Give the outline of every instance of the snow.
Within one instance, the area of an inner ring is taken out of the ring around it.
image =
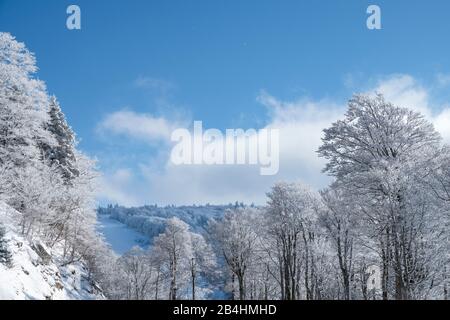
[[[37,239],[30,241],[21,236],[17,231],[15,219],[20,213],[11,208],[4,203],[0,201],[0,223],[6,228],[6,238],[8,241],[8,246],[13,258],[13,266],[9,268],[0,263],[0,300],[71,300],[76,299],[84,300],[103,299],[103,296],[95,286],[88,280],[87,271],[84,265],[80,262],[61,267],[61,248],[49,249]],[[51,257],[50,261],[45,261],[35,248],[41,246]]]
[[[124,224],[112,218],[108,215],[102,214],[97,214],[97,228],[99,232],[103,234],[107,243],[110,244],[112,250],[118,255],[122,255],[129,250],[135,246],[139,246],[143,249],[148,249],[148,238],[140,233],[130,228]]]
[[[146,236],[151,243],[153,239],[165,231],[167,220],[171,218],[175,217],[188,224],[193,232],[199,233],[203,233],[210,219],[219,219],[223,216],[225,211],[236,206],[231,205],[181,206],[177,207],[173,206],[160,207],[156,206],[147,206],[127,208],[120,206],[110,206],[98,209],[98,216],[108,216],[115,221],[119,221],[129,228]]]

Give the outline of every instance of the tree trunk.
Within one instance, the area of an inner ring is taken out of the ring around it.
[[[196,275],[195,268],[194,265],[191,269],[192,285],[192,300],[196,300],[195,291],[195,281]]]
[[[242,275],[238,275],[239,291],[239,299],[241,300],[245,300],[246,295],[245,294],[245,290],[244,277]]]
[[[155,300],[158,300],[159,288],[159,283],[160,271],[158,268],[158,271],[156,281],[155,296]]]
[[[231,276],[232,278],[232,300],[235,300],[235,275],[233,272]]]

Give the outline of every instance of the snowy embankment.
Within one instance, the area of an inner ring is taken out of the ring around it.
[[[0,201],[0,223],[5,229],[8,248],[12,255],[12,266],[6,266],[0,263],[0,300],[64,300],[81,299],[85,300],[98,299],[103,299],[101,292],[88,278],[88,272],[84,265],[80,262],[62,266],[62,253],[58,248],[50,249],[37,239],[30,241],[21,236],[17,229],[17,219],[21,214]]]

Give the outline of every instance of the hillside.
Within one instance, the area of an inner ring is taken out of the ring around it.
[[[30,242],[18,233],[16,220],[21,214],[4,203],[0,201],[0,223],[4,228],[7,247],[12,256],[12,266],[7,266],[0,263],[0,300],[71,300],[75,299],[90,300],[104,298],[97,286],[88,280],[88,272],[82,262],[62,266],[62,252],[59,248],[49,249],[38,238]]]
[[[148,244],[149,242],[148,237],[137,231],[129,227],[123,223],[117,220],[112,218],[109,215],[103,214],[97,216],[97,228],[98,232],[102,234],[105,240],[116,255],[120,256],[133,248],[133,247],[138,246],[144,249],[148,249]]]
[[[97,210],[101,222],[105,216],[118,221],[146,236],[151,240],[155,237],[164,232],[167,220],[171,218],[175,217],[188,224],[192,231],[199,233],[204,232],[208,222],[211,219],[217,219],[222,217],[227,209],[243,206],[243,204],[215,205],[193,206],[168,206],[162,207],[154,205],[150,205],[139,207],[133,207],[129,208],[117,205],[113,206],[102,207]]]

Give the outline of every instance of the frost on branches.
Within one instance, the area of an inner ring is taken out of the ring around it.
[[[34,76],[37,70],[35,56],[28,51],[24,44],[17,42],[9,33],[0,33],[0,200],[18,211],[12,218],[17,229],[29,242],[43,240],[50,250],[55,250],[62,255],[61,265],[69,265],[82,261],[87,264],[95,260],[95,248],[105,246],[95,231],[94,191],[92,181],[95,176],[94,163],[76,149],[76,143],[74,134],[67,123],[55,97],[49,97],[44,83]],[[2,247],[6,246],[2,239]],[[11,259],[14,265],[14,255]]]
[[[448,147],[443,145],[440,137],[431,124],[420,114],[405,108],[399,108],[385,101],[382,95],[376,97],[356,96],[351,100],[344,120],[338,121],[325,131],[322,145],[318,153],[329,161],[324,171],[335,177],[336,181],[331,188],[341,196],[342,205],[336,205],[334,200],[327,200],[329,209],[334,211],[333,216],[352,213],[350,217],[342,219],[344,223],[349,218],[356,222],[349,232],[356,233],[360,244],[371,248],[376,255],[376,262],[381,268],[381,297],[385,299],[411,299],[446,298],[447,293],[449,248],[448,200],[445,196],[448,190],[448,164],[449,158]],[[332,226],[334,237],[337,228]]]
[[[20,272],[17,278],[4,276],[25,266],[33,268],[33,284],[42,283],[42,272],[63,273],[70,277],[71,270],[78,272],[76,279],[91,291],[100,290],[106,298],[127,300],[190,299],[288,300],[353,299],[447,299],[449,282],[450,222],[450,149],[423,115],[391,104],[381,96],[354,95],[343,118],[325,129],[318,155],[328,161],[323,171],[334,179],[325,190],[316,191],[299,183],[279,182],[267,191],[267,204],[260,206],[238,204],[226,206],[122,208],[118,206],[98,209],[98,213],[117,219],[147,236],[150,244],[147,250],[136,247],[120,257],[115,255],[96,231],[95,192],[95,163],[77,149],[76,135],[70,127],[56,98],[48,94],[45,84],[36,78],[37,67],[34,55],[8,33],[0,33],[0,207],[13,209],[0,211],[0,294],[15,295],[9,288],[20,285],[25,292],[19,296],[89,298],[97,296],[77,294],[79,288],[65,288],[64,294],[56,294],[54,281],[45,281],[45,294],[33,291],[40,286],[21,286],[31,281]],[[58,278],[57,285],[68,286],[68,282]]]
[[[221,208],[222,214],[211,214],[206,225],[186,214],[193,208],[179,207],[126,209],[118,206],[100,210],[135,228],[137,220],[149,235],[158,230],[163,220],[163,230],[153,240],[153,247],[147,252],[137,251],[121,258],[139,263],[146,276],[130,277],[130,270],[141,270],[128,264],[123,265],[120,272],[125,272],[128,285],[139,284],[125,293],[118,290],[118,299],[198,299],[219,297],[237,300],[300,300],[304,300],[441,299],[448,299],[449,271],[450,152],[430,123],[419,113],[392,105],[381,96],[367,96],[357,95],[350,100],[348,110],[343,118],[324,130],[323,142],[317,153],[329,161],[323,171],[334,177],[334,181],[325,189],[318,192],[298,183],[279,182],[267,194],[267,204],[261,207],[240,205]],[[206,217],[210,206],[196,208]],[[171,215],[171,219],[161,219]]]

